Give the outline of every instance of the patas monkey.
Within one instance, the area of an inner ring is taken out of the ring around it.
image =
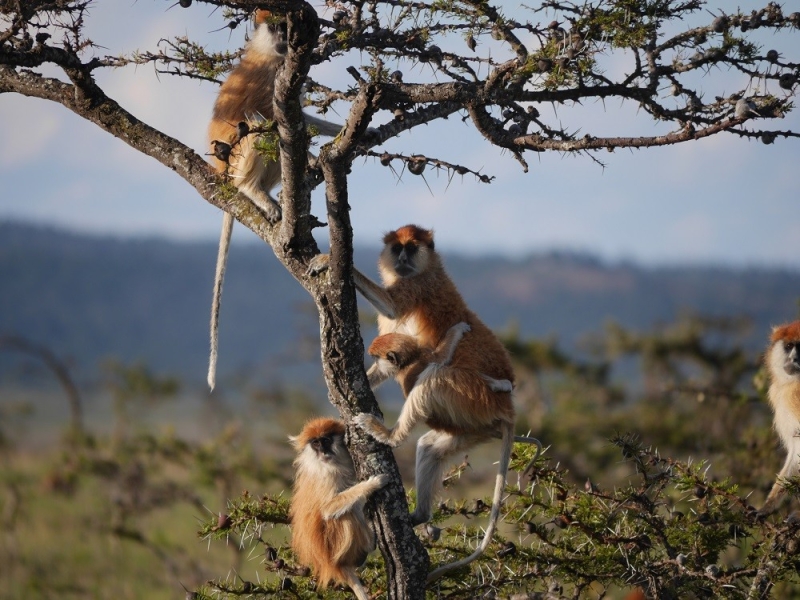
[[[783,445],[787,451],[787,458],[760,512],[764,514],[770,514],[779,508],[786,491],[779,479],[800,475],[800,320],[773,329],[771,337],[771,345],[765,356],[765,360],[770,379],[768,398],[774,412],[774,425]]]
[[[285,37],[285,22],[280,22],[266,10],[256,10],[254,18],[255,27],[239,64],[234,68],[220,88],[209,127],[208,138],[211,146],[214,166],[219,172],[228,174],[233,184],[259,208],[270,222],[275,223],[281,219],[281,208],[269,192],[281,181],[280,165],[263,157],[255,147],[259,134],[249,131],[274,119],[273,101],[275,77],[284,61],[287,48]],[[218,349],[218,330],[221,295],[234,218],[224,211],[215,275],[211,317],[211,345],[208,378],[209,387],[214,390]],[[342,126],[305,114],[305,123],[313,125],[321,135],[336,136]]]
[[[397,426],[390,431],[373,415],[361,414],[356,417],[356,423],[378,439],[397,446],[417,420],[426,420],[434,429],[421,437],[417,445],[416,474],[417,506],[410,519],[414,525],[430,520],[436,486],[440,485],[444,463],[455,454],[495,437],[502,437],[502,449],[489,527],[480,548],[471,557],[431,572],[429,579],[434,579],[446,571],[474,560],[488,545],[499,511],[513,439],[514,411],[510,391],[491,391],[488,387],[491,380],[506,381],[513,386],[514,374],[507,351],[493,333],[467,306],[443,267],[439,255],[435,252],[432,232],[413,225],[408,225],[387,234],[379,261],[379,271],[385,287],[381,287],[354,269],[355,286],[378,311],[378,328],[383,340],[393,344],[391,351],[398,357],[408,350],[411,338],[420,349],[437,348],[454,325],[465,323],[470,330],[450,353],[453,367],[449,377],[419,377],[409,389],[409,396]],[[379,366],[370,369],[370,382],[374,387],[393,374],[386,366],[392,362],[388,348],[373,345],[371,349],[379,353]],[[310,264],[309,271],[315,273],[326,269],[328,256],[319,254]],[[410,338],[394,337],[386,338],[386,334],[403,334]],[[417,365],[408,372],[426,372]],[[427,373],[434,373],[440,367],[432,367]]]
[[[492,407],[494,392],[508,393],[513,390],[510,380],[498,380],[480,374],[480,385],[475,385],[475,373],[461,369],[458,362],[453,363],[453,356],[460,339],[471,329],[466,323],[460,322],[450,328],[442,341],[434,351],[420,346],[415,337],[398,333],[384,334],[374,339],[367,352],[376,360],[367,373],[371,387],[375,388],[388,377],[394,377],[401,386],[406,400],[396,425],[389,430],[373,415],[362,413],[356,417],[355,422],[377,440],[392,447],[397,447],[405,441],[413,428],[421,420],[433,429],[452,432],[456,434],[472,429],[473,414],[479,409],[474,407]]]
[[[403,390],[406,400],[395,427],[388,429],[374,416],[362,413],[354,421],[377,440],[395,447],[403,442],[418,421],[424,420],[430,428],[463,436],[470,428],[469,407],[491,405],[493,392],[509,393],[513,389],[509,380],[497,380],[479,373],[481,381],[477,381],[474,372],[461,370],[456,362],[450,366],[456,345],[469,328],[464,322],[452,327],[435,351],[420,347],[414,338],[405,334],[391,333],[377,337],[370,346],[368,352],[376,361],[368,372],[371,384],[381,382],[386,377],[395,377]],[[428,580],[432,581],[451,570],[468,564],[480,556],[488,546],[500,516],[500,507],[510,459],[511,444],[504,443],[500,461],[489,521],[482,542],[472,554],[463,559],[436,569],[429,575]],[[441,481],[444,459],[421,465],[418,453],[417,478],[431,478],[431,486],[418,486],[418,503],[431,503]],[[533,438],[514,436],[512,440],[537,444],[538,450],[528,466],[534,462],[541,452],[541,443]],[[502,426],[483,437],[503,438],[504,431]],[[479,443],[482,439],[470,436],[470,440]],[[430,498],[422,496],[430,493]]]
[[[359,579],[356,570],[375,547],[375,537],[364,516],[363,507],[368,497],[388,483],[388,475],[378,475],[358,483],[351,457],[344,443],[345,426],[341,421],[330,418],[318,418],[307,422],[299,436],[289,438],[298,454],[294,462],[296,471],[290,513],[292,534],[291,545],[300,562],[311,567],[318,580],[320,590],[333,582],[349,585],[359,600],[368,600],[370,596]]]

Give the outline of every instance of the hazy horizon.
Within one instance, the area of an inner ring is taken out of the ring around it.
[[[556,246],[533,248],[518,252],[505,252],[491,248],[472,250],[457,247],[450,249],[437,242],[437,250],[447,256],[475,259],[495,259],[515,262],[548,255],[562,255],[596,261],[606,266],[632,265],[636,267],[657,269],[675,267],[720,268],[736,270],[758,269],[783,270],[794,272],[800,271],[800,259],[797,264],[759,261],[754,259],[741,261],[703,260],[699,258],[651,260],[626,255],[612,256],[590,248]],[[173,235],[162,232],[108,232],[84,229],[79,226],[46,221],[0,218],[0,227],[7,225],[11,226],[30,227],[89,238],[137,242],[150,240],[178,244],[218,244],[218,233],[208,235],[200,234],[191,236]],[[239,223],[235,223],[236,232],[231,243],[236,246],[257,246],[264,243],[267,253],[273,253],[260,238]],[[378,250],[381,244],[379,239],[374,242],[355,242],[354,247],[358,250]],[[315,230],[315,236],[323,252],[327,246],[327,239],[320,239],[319,230]]]

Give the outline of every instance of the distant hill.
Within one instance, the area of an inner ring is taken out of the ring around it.
[[[45,345],[70,360],[79,376],[93,379],[102,360],[111,357],[127,362],[142,361],[160,373],[170,373],[198,383],[205,379],[209,311],[216,248],[214,243],[177,243],[154,238],[129,240],[72,234],[63,231],[13,223],[0,223],[0,333],[15,333]],[[555,336],[568,347],[585,334],[599,331],[609,319],[640,329],[674,319],[682,310],[717,316],[747,315],[754,321],[750,347],[760,347],[770,325],[797,317],[800,294],[800,272],[779,269],[678,266],[648,269],[631,263],[611,264],[583,255],[550,252],[516,260],[493,257],[479,258],[445,255],[446,266],[472,308],[494,329],[515,324],[524,335]],[[263,376],[290,381],[307,376],[318,357],[318,326],[309,297],[263,245],[243,244],[232,246],[224,292],[221,332],[220,380],[255,370]],[[19,362],[0,352],[0,382],[22,377]],[[362,249],[356,252],[356,265],[374,275],[377,249]]]

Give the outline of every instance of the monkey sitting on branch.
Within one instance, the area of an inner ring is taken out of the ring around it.
[[[267,10],[258,9],[254,14],[254,29],[238,65],[234,68],[220,88],[208,130],[208,138],[212,149],[213,163],[218,172],[227,173],[238,190],[249,198],[272,224],[281,220],[281,207],[269,193],[281,181],[281,168],[275,157],[266,156],[257,147],[265,132],[259,130],[273,124],[275,112],[273,107],[275,79],[284,62],[287,49],[285,20],[274,16]],[[215,388],[216,368],[218,353],[218,333],[221,296],[234,218],[224,211],[215,275],[211,315],[210,354],[208,383],[211,390]],[[342,129],[340,125],[304,114],[305,125],[312,125],[320,135],[335,136]],[[278,146],[277,137],[274,142],[276,156]]]
[[[779,508],[784,499],[786,490],[781,480],[800,475],[800,417],[800,320],[773,329],[771,337],[771,345],[764,357],[770,379],[768,398],[774,412],[774,426],[787,452],[786,461],[763,506],[759,512],[764,515],[770,514]]]
[[[359,600],[368,600],[370,596],[357,575],[356,568],[363,564],[367,556],[375,547],[375,535],[367,523],[363,510],[364,504],[369,496],[386,485],[389,476],[375,476],[358,483],[352,459],[344,443],[345,426],[341,421],[330,418],[318,418],[307,422],[300,434],[289,438],[298,454],[294,462],[296,472],[290,511],[292,533],[291,544],[301,564],[310,565],[317,579],[320,590],[335,582],[348,585]]]

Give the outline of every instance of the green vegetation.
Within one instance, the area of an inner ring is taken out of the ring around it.
[[[613,326],[587,340],[581,358],[575,358],[551,341],[506,336],[518,370],[519,432],[530,429],[549,447],[524,474],[534,449],[518,443],[515,448],[500,533],[480,561],[431,587],[430,597],[464,598],[539,593],[541,597],[621,598],[639,584],[666,598],[796,597],[799,521],[782,514],[763,520],[755,513],[784,457],[773,433],[758,356],[742,351],[736,343],[745,324],[742,320],[688,318],[646,333]],[[342,597],[345,591],[333,589],[318,595],[307,567],[297,564],[287,546],[292,453],[285,440],[313,410],[308,400],[279,392],[253,392],[240,419],[217,406],[189,412],[174,379],[157,377],[143,366],[109,366],[113,433],[74,433],[42,449],[21,442],[17,425],[37,420],[4,395],[0,481],[0,562],[5,566],[0,598],[176,598],[186,589],[200,597]],[[434,566],[461,557],[481,538],[496,450],[493,444],[477,450],[449,473],[447,490],[433,521],[443,528],[440,540],[425,539]],[[361,575],[374,594],[385,588],[383,561],[374,553]],[[405,480],[411,485],[413,453],[407,447],[398,452]],[[163,423],[164,410],[178,408],[174,426]]]

